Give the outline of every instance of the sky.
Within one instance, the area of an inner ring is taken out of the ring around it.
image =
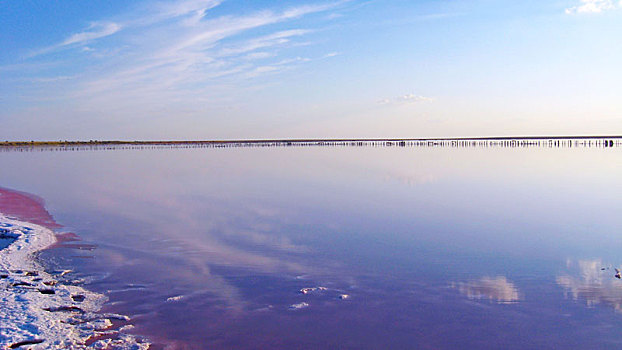
[[[227,0],[129,1],[103,0],[79,1],[0,1],[0,140],[179,140],[297,138],[394,138],[554,135],[622,134],[622,0],[313,0],[249,1]]]

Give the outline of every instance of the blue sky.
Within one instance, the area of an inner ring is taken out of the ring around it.
[[[123,139],[223,139],[256,138],[416,137],[567,134],[620,134],[622,130],[622,46],[619,39],[622,29],[622,2],[611,0],[558,0],[546,1],[466,0],[450,1],[352,0],[282,1],[186,0],[178,1],[6,1],[0,3],[0,140]]]

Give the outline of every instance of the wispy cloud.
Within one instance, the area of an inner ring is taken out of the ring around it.
[[[293,7],[284,11],[282,16],[287,19],[291,19],[300,17],[308,14],[313,13],[321,12],[329,10],[333,8],[341,2],[335,2],[333,3],[320,4],[308,5],[304,5],[297,7]],[[342,3],[347,1],[341,1]]]
[[[340,53],[338,52],[330,52],[326,54],[322,57],[324,58],[328,58],[333,57],[340,55]]]
[[[120,24],[109,22],[110,23],[105,23],[93,22],[86,31],[80,32],[72,35],[62,42],[59,46],[63,46],[75,44],[84,43],[96,39],[108,36],[118,32],[121,28]]]
[[[203,17],[207,10],[218,6],[223,2],[220,0],[188,0],[184,1],[181,1],[169,3],[163,3],[158,6],[159,11],[158,12],[161,17],[175,17],[193,14],[192,18]]]
[[[293,30],[282,31],[261,37],[252,39],[240,45],[223,49],[219,54],[221,56],[226,56],[235,55],[276,46],[284,45],[290,42],[292,37],[305,35],[312,31],[300,29],[295,29]]]
[[[255,52],[247,54],[249,55],[244,56],[245,59],[250,60],[257,60],[269,58],[274,57],[276,54],[272,52],[261,51],[259,52]]]
[[[141,9],[142,14],[133,18],[127,22],[128,25],[137,27],[150,25],[156,23],[167,20],[179,18],[183,18],[181,23],[189,25],[193,25],[199,22],[206,15],[209,10],[218,6],[224,1],[221,0],[182,0],[176,1],[161,2],[151,6],[147,7]]]
[[[414,94],[410,93],[408,94],[402,95],[391,99],[387,98],[382,99],[378,100],[378,104],[384,105],[395,104],[408,104],[412,103],[431,102],[435,100],[433,98]]]
[[[600,13],[609,10],[613,10],[622,7],[622,1],[616,3],[612,0],[581,0],[581,5],[574,6],[566,9],[565,12],[567,14],[595,13]]]
[[[200,110],[217,96],[223,96],[235,90],[249,89],[247,80],[288,70],[311,60],[332,57],[338,53],[315,58],[302,57],[298,54],[287,54],[295,48],[310,43],[306,37],[323,28],[295,28],[295,19],[336,8],[346,2],[340,1],[317,4],[304,4],[292,7],[272,8],[239,14],[233,13],[214,16],[212,10],[222,5],[220,0],[189,0],[161,3],[126,14],[113,20],[101,19],[84,30],[70,35],[57,45],[41,50],[31,57],[44,62],[47,54],[60,49],[73,50],[65,56],[77,59],[92,58],[77,72],[71,72],[81,77],[70,82],[60,91],[66,91],[66,100],[84,105],[83,110],[93,110],[135,113],[170,110],[172,105]],[[118,35],[113,43],[101,43],[95,41],[114,34]],[[99,54],[114,51],[114,55]]]
[[[407,94],[397,98],[398,101],[411,103],[422,102],[429,102],[433,101],[433,99],[429,97],[422,96],[413,94]]]
[[[37,50],[28,55],[26,58],[31,58],[42,55],[48,54],[55,51],[76,45],[85,44],[98,39],[112,35],[118,32],[122,29],[122,25],[114,22],[93,22],[84,30],[69,36],[64,40],[57,44]],[[83,51],[93,51],[93,48],[84,46]]]

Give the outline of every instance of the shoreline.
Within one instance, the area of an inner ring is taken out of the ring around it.
[[[134,145],[139,146],[162,145],[242,145],[265,144],[315,144],[322,143],[395,142],[452,142],[475,141],[491,141],[495,142],[512,141],[543,141],[550,140],[554,141],[567,140],[622,140],[622,135],[578,135],[558,136],[553,135],[549,136],[500,136],[478,137],[442,137],[420,138],[329,138],[323,139],[315,138],[275,139],[247,139],[215,140],[135,140],[131,141],[125,140],[108,140],[70,141],[66,140],[62,141],[8,141],[0,142],[0,147],[49,146],[129,146]]]
[[[72,271],[46,271],[37,258],[39,252],[54,245],[58,240],[51,228],[30,221],[26,221],[11,211],[16,208],[0,207],[0,237],[11,241],[7,247],[0,249],[0,318],[3,322],[0,326],[0,349],[18,349],[26,347],[33,349],[148,349],[151,344],[125,332],[133,328],[129,316],[99,312],[108,299],[105,295],[90,291],[81,286],[83,282],[72,278]],[[27,202],[12,203],[21,210],[31,211],[48,214],[49,218],[39,218],[50,226],[61,226],[53,221],[48,221],[51,217],[43,207],[34,208]],[[6,197],[12,195],[25,196],[22,192],[0,189],[0,198],[4,197],[0,204],[7,204]]]

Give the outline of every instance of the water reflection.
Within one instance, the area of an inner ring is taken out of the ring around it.
[[[567,261],[567,268],[573,272],[556,277],[557,283],[564,288],[566,297],[570,296],[575,300],[584,300],[589,308],[600,304],[613,308],[616,312],[622,312],[622,281],[615,278],[615,268],[608,264],[604,264],[600,259],[592,260]]]
[[[514,283],[508,281],[506,277],[503,276],[491,277],[486,276],[479,279],[467,282],[454,284],[454,288],[456,288],[470,299],[487,299],[502,304],[518,302],[520,298],[519,292]]]
[[[250,208],[236,207],[236,215],[230,216],[234,210],[229,207],[196,203],[179,207],[177,200],[159,201],[155,195],[144,212],[132,206],[137,203],[130,201],[120,205],[125,216],[132,222],[146,220],[150,213],[169,213],[160,220],[150,219],[156,225],[147,230],[152,237],[141,236],[137,239],[147,240],[141,243],[128,239],[128,244],[138,250],[139,256],[127,252],[119,253],[119,246],[110,243],[101,246],[98,253],[99,259],[112,263],[120,274],[143,274],[149,270],[148,276],[161,276],[156,278],[134,276],[126,278],[150,284],[157,295],[154,299],[164,300],[173,296],[184,296],[178,301],[184,304],[207,297],[223,305],[229,311],[236,313],[257,307],[231,279],[231,275],[275,275],[293,279],[296,275],[317,273],[321,268],[306,263],[303,253],[307,251],[306,247],[292,243],[290,239],[278,234],[281,229],[276,223],[272,223],[269,215],[256,213]],[[162,292],[164,285],[173,286]],[[244,221],[238,219],[238,215],[245,217]]]
[[[555,280],[567,256],[602,256],[604,261],[617,256],[622,242],[619,209],[622,204],[618,142],[606,150],[591,140],[556,141],[535,143],[463,142],[440,144],[414,143],[344,147],[350,145],[246,145],[238,147],[162,146],[95,148],[79,152],[0,152],[1,162],[21,171],[0,172],[0,184],[43,196],[57,219],[85,240],[80,245],[96,245],[98,249],[78,251],[93,258],[68,261],[66,267],[85,275],[104,276],[88,286],[109,296],[111,311],[131,315],[137,322],[135,331],[163,344],[189,344],[187,348],[373,348],[507,348],[601,348],[614,343],[598,336],[609,329],[581,333],[585,326],[606,324],[622,328],[622,318],[607,309],[587,314],[558,308],[560,301],[584,312],[583,304],[560,300],[560,289]],[[586,299],[582,273],[571,273],[559,279],[575,299]],[[47,256],[63,262],[64,250],[46,251]],[[303,293],[301,289],[327,286],[328,291]],[[612,266],[602,277],[618,283]],[[291,305],[309,305],[300,311],[291,311]],[[65,255],[77,255],[73,243]],[[450,289],[446,281],[457,281]]]

